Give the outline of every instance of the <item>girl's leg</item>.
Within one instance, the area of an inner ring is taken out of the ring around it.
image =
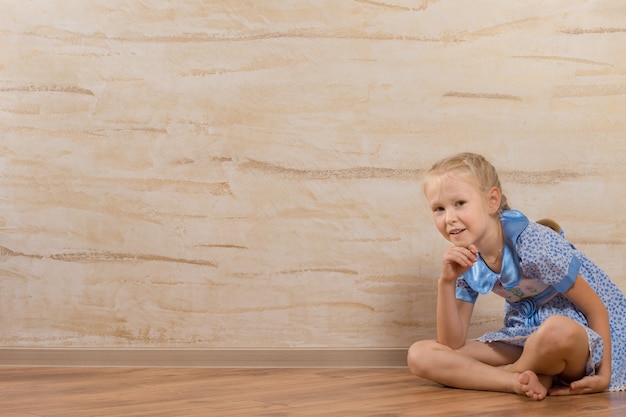
[[[522,372],[530,370],[539,375],[557,375],[565,381],[572,381],[580,379],[585,376],[587,362],[589,355],[589,343],[587,333],[583,326],[573,320],[563,316],[552,316],[543,323],[536,332],[529,336],[520,358],[504,369],[513,372]]]
[[[512,363],[519,358],[521,351],[517,349],[512,349],[503,344],[487,344],[471,341],[460,350],[454,350],[435,341],[427,340],[414,343],[409,350],[407,361],[411,372],[416,375],[444,385],[458,388],[480,390],[508,392],[521,394],[525,393],[519,379],[521,373],[504,370],[501,365]]]
[[[484,363],[494,366],[499,366],[508,365],[518,360],[522,353],[522,347],[500,342],[492,342],[486,343],[473,340],[467,340],[464,346],[457,351],[459,352],[472,357]]]
[[[421,341],[413,344],[409,350],[408,363],[411,372],[418,376],[449,386],[468,389],[510,392],[524,394],[533,399],[540,400],[544,398],[551,383],[553,375],[557,375],[566,380],[575,380],[584,377],[586,362],[589,354],[587,333],[581,325],[566,317],[555,316],[546,320],[535,333],[529,337],[523,350],[513,346],[501,343],[487,343],[468,341],[464,347],[458,350],[453,350],[435,341]]]

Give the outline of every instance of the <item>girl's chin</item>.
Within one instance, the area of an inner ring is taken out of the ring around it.
[[[460,235],[449,235],[449,239],[448,240],[456,246],[466,246],[470,244],[471,244],[466,237],[462,234]]]
[[[464,240],[447,238],[446,240],[450,242],[454,246],[459,246],[464,247],[462,246],[467,246],[467,244]]]

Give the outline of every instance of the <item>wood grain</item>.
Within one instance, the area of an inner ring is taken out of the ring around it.
[[[457,390],[441,387],[410,375],[406,369],[253,369],[113,368],[0,368],[0,404],[2,415],[7,417],[26,416],[149,416],[153,417],[192,416],[204,417],[249,416],[283,417],[290,416],[327,416],[331,417],[360,416],[382,417],[423,416],[498,416],[524,417],[530,415],[581,417],[595,416],[602,417],[621,415],[626,411],[626,393],[622,392],[564,397],[549,397],[541,402],[533,402],[520,395]]]

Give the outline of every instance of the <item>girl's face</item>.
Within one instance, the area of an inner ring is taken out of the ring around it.
[[[455,176],[447,176],[437,181],[433,181],[425,187],[425,196],[432,211],[436,227],[445,239],[457,246],[468,247],[473,244],[480,249],[485,238],[489,233],[489,228],[495,224],[494,215],[498,210],[500,199],[499,190],[494,187],[487,197],[474,185],[461,177]]]

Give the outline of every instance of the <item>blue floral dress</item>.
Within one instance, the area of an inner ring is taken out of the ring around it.
[[[582,324],[588,332],[590,355],[587,367],[587,375],[594,375],[603,357],[603,342],[601,337],[589,327],[586,318],[578,308],[562,294],[570,288],[579,274],[596,291],[608,310],[611,334],[612,354],[612,376],[608,391],[626,391],[626,298],[623,293],[599,267],[578,250],[561,235],[546,227],[530,221],[519,211],[509,210],[501,214],[505,242],[503,253],[501,274],[497,274],[490,270],[482,259],[456,281],[456,298],[474,303],[479,294],[485,294],[491,291],[505,298],[504,327],[495,332],[488,332],[477,340],[485,342],[499,341],[521,346],[543,321],[554,315],[566,316]]]

